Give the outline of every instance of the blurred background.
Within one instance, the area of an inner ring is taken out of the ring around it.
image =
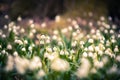
[[[111,16],[113,22],[119,25],[120,21],[120,9],[119,0],[0,0],[0,24],[1,24],[5,22],[2,18],[3,18],[3,15],[9,15],[11,20],[16,20],[18,16],[22,16],[23,19],[30,18],[32,18],[37,21],[45,19],[54,20],[54,19],[56,15],[60,15],[65,18],[68,17],[72,17],[72,18],[80,16],[78,17],[81,17],[87,19],[86,13],[89,13],[89,15],[92,15],[93,12],[95,14],[91,17],[94,19],[96,19],[100,17],[100,16],[104,16],[106,17]]]

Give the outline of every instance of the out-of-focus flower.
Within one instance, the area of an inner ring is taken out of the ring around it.
[[[88,41],[89,43],[93,43],[95,41],[93,39],[89,39]]]
[[[12,49],[12,45],[10,44],[8,44],[7,47],[7,49],[11,50]]]
[[[89,61],[87,60],[89,59],[83,58],[81,60],[81,65],[78,69],[76,73],[76,75],[80,78],[84,78],[88,76],[90,67],[91,66]]]
[[[51,64],[51,69],[55,70],[56,71],[67,71],[71,68],[70,67],[69,63],[65,60],[58,58],[54,60],[53,61]]]
[[[45,71],[43,70],[39,70],[36,76],[37,76],[38,79],[46,75]]]
[[[60,22],[61,18],[58,14],[55,18],[55,22]]]
[[[13,68],[14,64],[14,61],[12,56],[10,55],[8,55],[7,65],[6,65],[5,69],[6,71],[10,71],[13,70],[14,66]]]
[[[35,55],[31,61],[30,60],[30,64],[29,68],[30,70],[34,70],[42,67],[42,64],[40,58],[36,56]]]

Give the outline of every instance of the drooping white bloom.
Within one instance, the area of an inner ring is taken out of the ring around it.
[[[39,70],[36,76],[38,79],[44,76],[45,76],[45,71],[43,70]]]
[[[18,56],[18,52],[16,50],[13,54],[14,56]]]
[[[84,57],[87,57],[88,55],[85,51],[83,54]]]
[[[47,25],[44,21],[41,25],[42,28],[45,28]]]
[[[90,67],[91,66],[89,61],[87,60],[89,59],[83,58],[81,60],[81,65],[78,69],[76,73],[76,74],[79,78],[83,78],[87,77],[89,73]]]
[[[12,45],[10,44],[8,44],[7,47],[7,49],[11,50],[12,49]]]
[[[13,57],[10,55],[8,55],[7,65],[6,65],[5,69],[6,71],[10,71],[13,70],[14,62]]]
[[[30,60],[30,64],[29,68],[30,70],[34,70],[42,67],[42,64],[40,58],[36,56],[35,55],[31,61]]]
[[[60,22],[61,18],[60,15],[57,15],[55,18],[55,22]]]
[[[93,39],[89,39],[88,41],[89,43],[93,43],[95,41]]]
[[[22,21],[22,19],[20,15],[17,19],[17,21]]]
[[[50,68],[56,71],[61,71],[59,72],[63,71],[67,71],[71,68],[70,67],[69,63],[65,60],[58,58],[54,60],[52,61],[54,62],[52,62],[50,67],[52,67]]]
[[[116,56],[115,60],[120,62],[120,55],[119,55],[117,56]]]
[[[24,48],[20,49],[23,51],[26,51],[26,49]]]

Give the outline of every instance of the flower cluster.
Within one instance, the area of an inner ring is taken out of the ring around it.
[[[25,27],[25,28],[19,25],[14,22],[10,22],[6,25],[5,25],[3,29],[0,30],[0,70],[2,77],[3,80],[9,79],[12,80],[15,78],[13,77],[19,78],[19,76],[21,76],[20,78],[27,80],[31,79],[36,80],[36,79],[45,80],[77,80],[81,79],[90,80],[118,80],[120,77],[120,34],[117,30],[117,26],[113,24],[110,24],[108,20],[103,17],[102,17],[96,22],[88,21],[88,22],[83,20],[71,19],[70,18],[65,21],[69,23],[69,26],[61,29],[56,29],[51,31],[51,33],[42,33],[34,26],[36,26],[33,20],[29,20],[29,27]],[[59,23],[61,21],[61,17],[57,16],[55,20],[56,23]],[[47,24],[42,22],[41,27],[44,28]],[[88,30],[81,29],[84,27],[84,29],[87,26],[91,28]],[[18,22],[22,21],[22,17],[18,17]]]

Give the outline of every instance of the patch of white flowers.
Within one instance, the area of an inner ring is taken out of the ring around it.
[[[71,73],[69,77],[72,75],[73,76],[77,76],[77,78],[85,78],[90,77],[89,74],[94,73],[94,74],[98,74],[99,69],[102,69],[106,71],[106,74],[110,74],[114,73],[119,74],[120,69],[119,65],[120,61],[120,41],[119,43],[120,37],[120,33],[116,33],[117,26],[115,25],[111,25],[105,22],[105,17],[102,16],[96,23],[97,23],[98,28],[93,28],[94,24],[94,22],[90,21],[87,23],[85,20],[81,21],[82,26],[83,25],[89,25],[90,29],[91,27],[92,29],[87,32],[83,31],[77,20],[73,20],[70,18],[66,21],[71,24],[67,25],[69,26],[59,30],[53,30],[52,33],[48,34],[43,34],[39,33],[33,20],[29,20],[28,24],[30,25],[30,30],[28,31],[24,28],[15,24],[15,22],[11,22],[7,25],[4,25],[4,30],[1,30],[0,31],[0,58],[4,60],[4,56],[6,56],[7,60],[5,68],[4,68],[7,72],[16,70],[19,74],[26,74],[28,70],[29,71],[35,71],[35,73],[38,80],[42,77],[51,75],[58,75],[53,73],[56,72],[61,72],[58,74],[62,74],[66,72],[70,72]],[[59,15],[55,17],[55,22],[58,23],[62,20],[60,16]],[[44,21],[40,26],[44,29],[47,25]],[[21,16],[16,19],[20,22],[22,21],[22,20]],[[116,63],[118,63],[119,64],[115,64],[111,62],[110,62],[111,60]],[[89,12],[89,16],[92,16],[94,14],[90,13]],[[106,65],[110,67],[106,70]],[[7,34],[3,31],[8,30]],[[8,17],[6,14],[5,18],[7,19]],[[114,65],[110,66],[112,65],[109,66],[110,63]]]

